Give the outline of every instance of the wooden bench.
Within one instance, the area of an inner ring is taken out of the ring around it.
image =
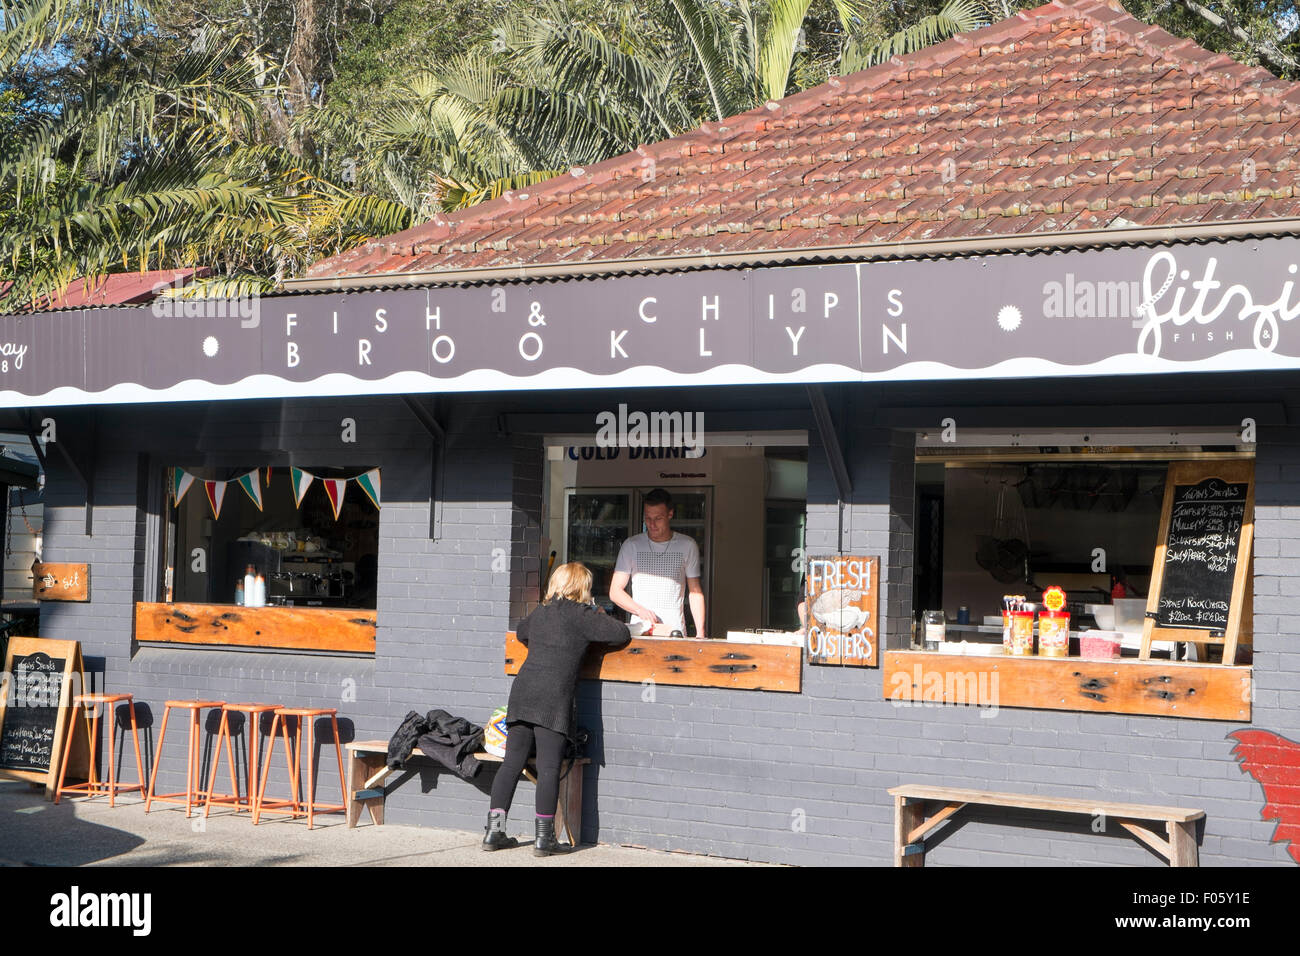
[[[354,829],[364,806],[375,825],[384,825],[384,805],[387,792],[383,783],[390,774],[404,772],[388,768],[386,764],[388,742],[380,740],[350,742],[345,745],[349,755],[347,806],[347,826]],[[577,846],[581,835],[583,768],[590,763],[589,757],[576,760],[565,760],[562,765],[557,808],[557,840],[564,833],[572,846]],[[484,752],[477,752],[473,756],[482,762],[501,763],[503,758]],[[536,785],[535,759],[530,759],[524,776]],[[426,757],[418,747],[412,751],[411,757]]]
[[[1162,855],[1174,867],[1198,867],[1198,851],[1195,834],[1195,821],[1205,817],[1204,811],[1134,804],[1090,801],[1082,799],[992,792],[923,785],[907,785],[888,790],[895,800],[895,832],[894,845],[895,867],[920,867],[924,865],[926,836],[967,805],[994,806],[1111,817],[1143,843]],[[1162,838],[1140,823],[1164,823],[1167,839]],[[927,802],[941,804],[927,817],[925,806]]]

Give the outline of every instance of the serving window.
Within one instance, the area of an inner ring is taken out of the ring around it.
[[[617,652],[592,663],[585,675],[605,679],[790,691],[800,690],[803,641],[798,609],[802,595],[803,548],[806,523],[808,452],[806,432],[711,433],[702,447],[600,446],[590,434],[547,437],[537,601],[544,595],[549,574],[560,563],[581,562],[593,571],[593,596],[598,605],[623,621],[628,615],[609,598],[610,583],[622,544],[644,530],[642,515],[645,495],[657,487],[667,490],[673,499],[672,531],[692,537],[699,548],[706,612],[704,634],[698,633],[688,600],[682,602],[686,628],[681,639],[655,633],[636,637],[627,653]],[[510,638],[506,643],[507,673],[514,673],[526,651]]]
[[[379,544],[379,472],[377,468],[302,467],[253,467],[216,470],[178,467],[165,468],[162,479],[166,494],[161,531],[159,602],[137,606],[137,640],[373,652]]]
[[[1179,432],[1153,429],[1117,433],[989,432],[946,443],[940,434],[917,436],[912,646],[886,652],[886,696],[939,702],[979,703],[954,699],[952,675],[969,671],[999,675],[1001,705],[1233,718],[1248,716],[1252,624],[1250,563],[1253,495],[1253,448],[1232,431]]]

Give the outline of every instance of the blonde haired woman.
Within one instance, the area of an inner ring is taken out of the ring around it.
[[[574,693],[583,656],[590,644],[620,645],[631,639],[627,626],[601,612],[592,604],[592,572],[581,563],[566,563],[553,571],[543,603],[518,625],[516,638],[530,650],[511,688],[508,702],[506,755],[494,781],[483,850],[493,850],[516,845],[506,834],[506,820],[519,778],[531,754],[536,753],[537,775],[534,856],[545,856],[565,850],[555,839],[554,817],[557,805],[559,774],[567,737],[572,731]]]

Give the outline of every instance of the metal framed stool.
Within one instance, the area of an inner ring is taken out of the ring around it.
[[[330,708],[277,708],[274,713],[268,748],[259,785],[258,796],[253,811],[253,824],[257,825],[263,812],[286,813],[295,818],[305,812],[309,829],[314,827],[314,813],[346,813],[346,804],[318,804],[315,800],[315,743],[314,724],[316,718],[328,716],[331,722],[338,763],[341,793],[346,801],[347,787],[344,780],[342,750],[338,732],[337,710]],[[290,745],[287,717],[298,718],[293,743],[294,756],[290,764],[290,780],[292,799],[266,802],[265,794],[275,742],[277,726],[281,731],[285,745],[287,758]],[[307,740],[306,801],[300,800],[298,783],[305,723]]]
[[[236,814],[242,810],[252,811],[258,790],[259,770],[258,756],[260,736],[259,719],[262,714],[277,710],[281,705],[254,703],[223,704],[220,726],[214,749],[214,758],[209,778],[209,789],[204,808],[204,818],[208,816],[213,804],[234,806]],[[233,712],[245,714],[245,731],[247,758],[245,795],[241,797],[239,792],[232,737],[229,726],[229,716]],[[223,739],[226,746],[230,775],[231,791],[228,795],[212,793],[217,777]]]
[[[199,722],[201,711],[224,707],[224,701],[199,700],[170,700],[165,702],[164,714],[160,728],[144,811],[149,812],[152,802],[157,801],[182,804],[186,807],[186,818],[190,816],[192,807],[196,807],[201,802],[200,798],[206,799],[207,791],[200,790],[201,766],[199,740]],[[190,716],[190,730],[188,744],[187,775],[186,790],[167,794],[157,794],[156,784],[169,716],[172,709],[187,710]],[[209,780],[209,791],[212,784]]]
[[[57,804],[63,795],[83,794],[89,797],[108,794],[110,807],[115,806],[116,793],[144,790],[144,773],[138,737],[138,728],[132,694],[100,694],[92,693],[76,695],[73,699],[73,719],[69,722],[68,739],[63,751],[58,781],[53,802]],[[115,705],[124,701],[128,704],[139,783],[134,784],[117,783],[115,753]],[[65,784],[78,707],[83,711],[87,724],[89,747],[89,764],[88,779],[85,783]],[[97,776],[95,753],[99,735],[99,708],[102,704],[106,709],[108,728],[108,781],[100,781]]]

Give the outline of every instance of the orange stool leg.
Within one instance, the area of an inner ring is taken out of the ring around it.
[[[290,739],[286,718],[281,725],[286,747],[286,762],[289,770],[291,785],[291,792],[294,812],[290,818],[296,818],[300,808],[299,798],[300,794],[299,781],[300,755],[301,725],[300,719],[296,725],[294,736],[293,759],[290,761]]]
[[[274,714],[272,723],[268,748],[261,774],[256,799],[253,810],[253,824],[257,825],[259,821],[266,783],[269,777],[269,769],[274,750],[276,730],[280,722],[280,715]]]
[[[250,809],[251,810],[255,802],[254,794],[257,790],[259,781],[258,752],[258,747],[260,735],[260,714],[250,714],[246,727],[246,745],[248,757],[247,781]]]
[[[133,698],[128,702],[136,763],[137,763],[138,779],[142,791],[144,786],[145,777],[139,743],[137,721]]]
[[[165,706],[163,719],[160,728],[154,758],[154,762],[150,777],[149,789],[146,796],[145,813],[149,812],[152,799],[156,791],[156,780],[160,764],[161,753],[165,738],[165,733],[170,712],[170,707]]]
[[[315,717],[300,718],[307,721],[307,759],[308,763],[306,780],[308,792],[307,797],[308,827],[310,831],[313,827],[314,814],[315,772],[315,742],[314,733]],[[302,728],[300,723],[300,742]]]
[[[190,817],[192,801],[195,787],[196,763],[198,756],[196,747],[197,735],[199,724],[199,708],[189,708],[190,718],[190,730],[188,743],[187,758],[186,819]]]
[[[294,797],[296,802],[299,794],[298,785],[302,763],[301,758],[303,729],[302,722],[303,718],[299,716],[296,720],[296,724],[294,736],[294,757],[292,774],[294,785]],[[295,810],[299,809],[296,804]]]
[[[348,802],[350,798],[348,792],[346,783],[344,779],[343,762],[336,715],[332,714],[330,719],[332,724],[338,762],[338,770],[340,782],[342,798],[345,810]]]
[[[223,708],[214,750],[214,758],[209,777],[209,790],[204,804],[204,819],[209,816],[212,800],[212,782],[217,778],[217,774],[221,752],[221,744],[224,739],[228,739],[228,732],[227,711]],[[234,792],[237,798],[237,789]]]
[[[96,751],[99,740],[99,704],[94,704],[87,710],[88,723],[89,751],[88,794],[94,794],[98,781]]]
[[[116,719],[112,704],[105,704],[106,711],[105,716],[107,726],[108,746],[108,785],[110,800],[110,808],[115,806],[116,783],[115,740]]]
[[[236,814],[239,810],[239,794],[232,736],[227,726],[226,744],[231,786],[231,792],[235,799],[234,805]],[[215,785],[216,775],[215,768],[209,783],[209,800],[211,788]],[[223,722],[226,718],[226,713],[223,708]]]

